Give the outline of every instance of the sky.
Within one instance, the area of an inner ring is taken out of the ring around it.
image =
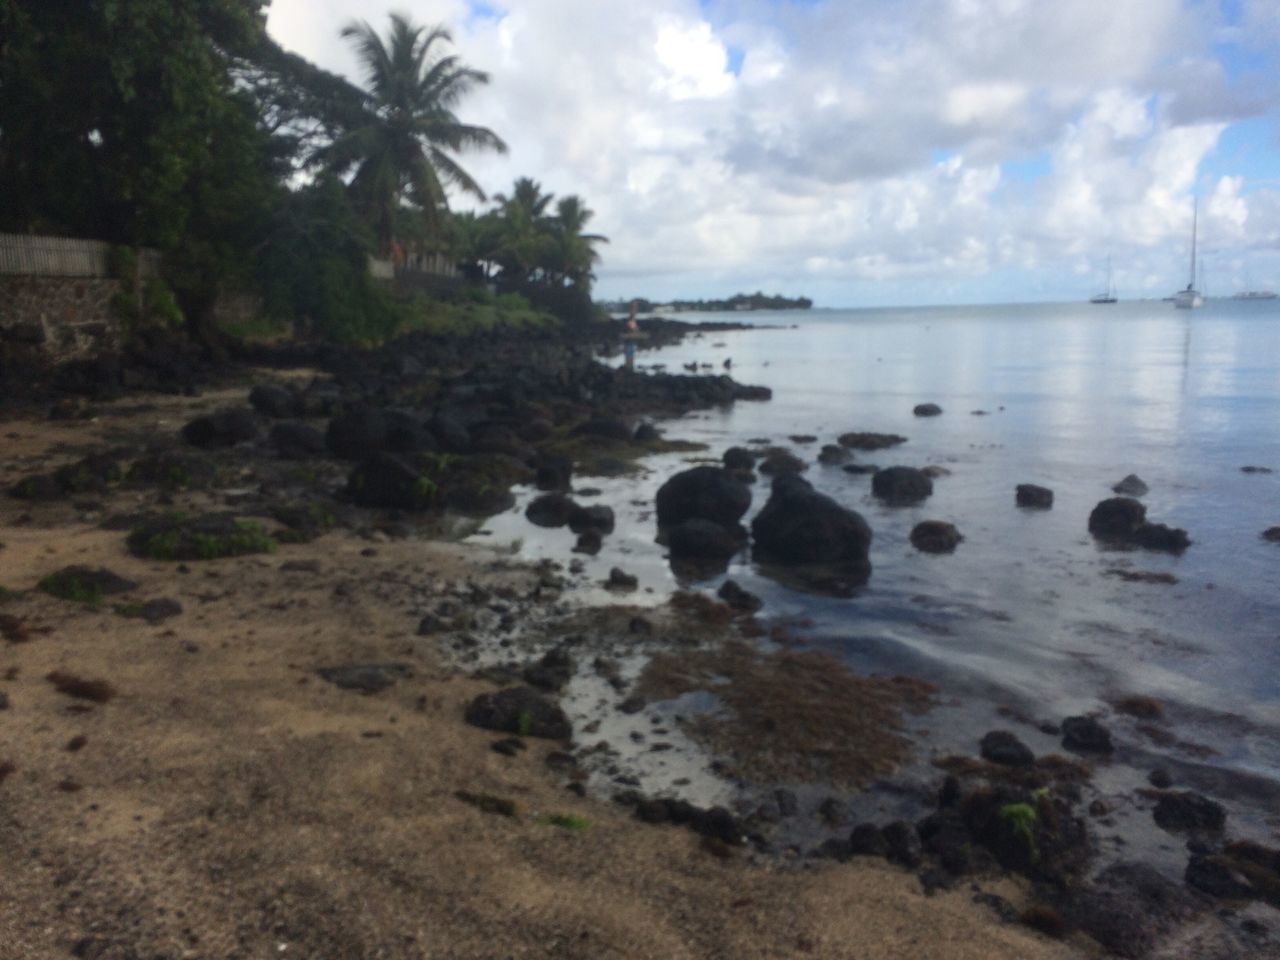
[[[517,176],[531,176],[556,195],[578,194],[596,214],[589,228],[608,237],[595,284],[599,298],[706,299],[742,291],[806,295],[825,307],[1082,300],[1106,287],[1108,258],[1120,298],[1165,297],[1188,282],[1194,197],[1198,198],[1199,288],[1223,296],[1245,287],[1280,289],[1280,1],[1254,0],[540,0],[272,0],[267,28],[281,45],[359,83],[362,70],[340,28],[358,18],[384,31],[390,11],[452,30],[457,55],[492,78],[456,108],[461,120],[490,127],[509,144],[508,155],[463,154],[462,164],[490,194],[508,191]],[[450,205],[466,210],[476,203],[458,195]]]

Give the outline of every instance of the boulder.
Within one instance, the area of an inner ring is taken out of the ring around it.
[[[1184,872],[1184,881],[1190,886],[1215,898],[1233,900],[1253,899],[1259,893],[1248,876],[1239,870],[1235,864],[1223,857],[1197,854],[1191,857]]]
[[[1184,831],[1199,830],[1220,831],[1224,827],[1226,816],[1224,808],[1219,804],[1198,793],[1191,791],[1177,791],[1161,794],[1153,812],[1155,822],[1164,829],[1171,831]]]
[[[1031,750],[1013,733],[1000,730],[993,730],[984,735],[980,743],[981,756],[990,762],[1013,767],[1028,767],[1034,764],[1035,758]]]
[[[786,565],[839,563],[848,566],[857,582],[865,582],[872,572],[868,554],[873,532],[861,515],[840,505],[831,498],[814,490],[808,482],[794,475],[783,475],[774,480],[770,498],[751,524],[757,554],[763,559]]]
[[[573,462],[567,457],[542,453],[534,460],[535,476],[535,484],[539,490],[552,491],[568,491],[571,487]]]
[[[776,476],[786,473],[797,474],[808,470],[808,465],[805,461],[789,451],[778,448],[773,448],[765,452],[758,467],[760,473],[769,476]]]
[[[1126,497],[1116,497],[1099,502],[1091,512],[1088,522],[1088,531],[1096,537],[1117,540],[1130,540],[1138,529],[1145,521],[1146,507],[1137,500]]]
[[[763,606],[763,602],[760,598],[744,589],[733,580],[726,580],[717,592],[717,596],[729,606],[737,612],[750,614],[759,611]]]
[[[1133,497],[1141,497],[1149,492],[1149,486],[1135,474],[1129,474],[1111,488],[1114,493],[1124,496]]]
[[[337,457],[343,459],[358,460],[384,450],[387,446],[388,427],[383,411],[371,408],[358,408],[344,413],[332,419],[327,427],[326,440],[330,451]]]
[[[653,424],[645,422],[638,425],[634,431],[633,438],[637,443],[648,443],[655,442],[661,439],[661,434]]]
[[[382,452],[369,457],[353,470],[348,479],[347,492],[356,504],[367,507],[414,510],[423,510],[438,505],[439,491],[435,484],[408,461],[398,455]]]
[[[893,466],[877,472],[872,479],[872,493],[877,497],[892,505],[908,505],[920,502],[929,497],[933,491],[932,481],[922,470],[906,466]]]
[[[603,535],[613,532],[615,525],[615,515],[613,509],[607,505],[599,504],[586,506],[576,505],[570,513],[567,521],[571,531],[576,534],[582,534],[589,530],[595,530]]]
[[[722,459],[725,469],[737,471],[750,471],[754,469],[756,457],[749,449],[742,447],[731,447],[724,452]]]
[[[270,434],[270,442],[283,459],[303,459],[323,456],[327,449],[325,436],[317,429],[307,424],[293,421],[284,421],[273,425]]]
[[[837,440],[840,445],[856,450],[871,451],[884,449],[907,442],[907,438],[894,434],[883,434],[871,432],[849,432],[839,436]]]
[[[1149,550],[1176,553],[1181,553],[1189,547],[1191,542],[1185,529],[1170,527],[1164,524],[1144,523],[1135,531],[1133,540],[1136,545]]]
[[[406,663],[378,663],[376,664],[357,664],[318,669],[317,672],[320,677],[340,688],[367,694],[377,693],[393,685],[398,679],[412,676],[412,671]]]
[[[657,520],[660,527],[673,526],[690,519],[703,519],[725,526],[736,525],[750,506],[752,498],[750,489],[734,477],[728,470],[711,466],[700,466],[678,473],[666,481],[658,491],[656,497]]]
[[[1196,897],[1181,885],[1167,878],[1149,864],[1122,862],[1109,866],[1097,878],[1070,897],[1063,911],[1069,922],[1077,926],[1113,954],[1127,958],[1145,957],[1169,934],[1201,912]]]
[[[257,421],[252,411],[244,408],[231,408],[195,418],[182,428],[182,437],[191,445],[206,449],[231,447],[238,443],[256,439],[258,435]]]
[[[736,528],[737,532],[707,520],[693,518],[669,528],[666,533],[669,552],[672,560],[694,560],[727,561],[741,549],[745,540],[741,526]]]
[[[1263,531],[1261,536],[1265,541],[1275,543],[1280,543],[1280,526],[1273,526]]]
[[[549,493],[540,496],[531,501],[525,511],[526,518],[532,523],[540,527],[553,528],[563,527],[568,524],[571,516],[578,506],[572,499],[562,493]]]
[[[826,465],[838,465],[846,463],[851,459],[852,455],[848,448],[839,445],[827,444],[822,447],[818,457],[819,463]]]
[[[1054,494],[1051,489],[1033,484],[1019,484],[1016,488],[1016,504],[1020,507],[1035,509],[1049,509],[1053,507]]]
[[[1087,716],[1074,716],[1065,718],[1061,726],[1063,747],[1074,752],[1111,754],[1114,749],[1109,731],[1094,718]]]
[[[434,434],[418,417],[407,411],[391,409],[384,412],[383,416],[386,429],[385,450],[398,453],[437,452],[440,447]]]
[[[911,530],[910,541],[915,548],[923,552],[936,553],[951,553],[964,538],[953,524],[941,521],[928,520],[918,524]]]
[[[913,414],[918,417],[932,417],[941,415],[943,411],[941,407],[933,403],[923,403],[916,405],[913,409]]]
[[[430,418],[426,426],[436,441],[439,448],[450,453],[464,453],[470,450],[472,443],[472,438],[469,430],[460,419],[450,413],[439,411]]]
[[[283,419],[298,416],[301,412],[301,405],[295,393],[282,385],[270,383],[262,383],[254,386],[250,391],[248,399],[251,406],[260,414],[266,417],[277,419]]]
[[[602,549],[603,543],[602,535],[598,529],[588,529],[581,533],[571,551],[594,556]]]
[[[466,722],[480,728],[532,737],[560,740],[569,738],[572,734],[570,722],[559,706],[531,687],[520,686],[478,696],[467,707],[464,715]]]

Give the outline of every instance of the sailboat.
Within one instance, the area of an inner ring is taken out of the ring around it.
[[[1112,258],[1108,257],[1107,282],[1105,292],[1096,294],[1090,298],[1090,303],[1095,304],[1109,304],[1116,303],[1117,299],[1112,284],[1111,259]]]
[[[1185,289],[1177,292],[1174,297],[1175,307],[1179,309],[1189,309],[1201,307],[1203,303],[1203,299],[1200,293],[1195,289],[1196,269],[1196,241],[1198,214],[1198,198],[1195,199],[1193,207],[1193,227],[1190,262],[1190,276],[1188,285]]]

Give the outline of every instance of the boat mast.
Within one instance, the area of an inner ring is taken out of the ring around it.
[[[1196,270],[1196,240],[1198,213],[1198,196],[1193,199],[1193,231],[1190,261],[1190,280],[1187,290],[1194,290],[1195,286]]]

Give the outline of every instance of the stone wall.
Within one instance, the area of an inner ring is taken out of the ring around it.
[[[119,348],[121,337],[121,325],[111,309],[111,299],[120,288],[120,282],[114,279],[82,277],[0,276],[0,342],[55,363],[92,356]]]

